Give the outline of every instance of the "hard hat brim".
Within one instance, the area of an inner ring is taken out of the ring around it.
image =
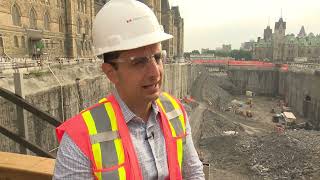
[[[94,54],[97,56],[102,55],[102,54],[111,52],[127,50],[134,49],[146,46],[164,41],[173,38],[173,36],[164,32],[161,32],[157,31],[152,33],[151,33],[141,36],[139,36],[133,39],[130,39],[130,41],[123,40],[120,44],[117,45],[112,47],[108,47],[96,49],[94,49]]]

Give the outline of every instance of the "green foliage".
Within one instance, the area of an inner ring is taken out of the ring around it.
[[[41,50],[42,49],[44,48],[44,45],[42,41],[38,41],[36,44],[36,48]]]
[[[32,71],[28,74],[25,75],[26,78],[39,77],[49,74],[51,72],[46,71],[42,71],[38,70],[36,71]]]
[[[193,54],[200,54],[199,50],[194,50],[190,53]]]
[[[230,57],[232,57],[236,59],[237,60],[245,59],[246,60],[251,60],[252,58],[252,53],[248,51],[240,50],[232,50],[230,53]]]
[[[218,57],[231,57],[236,59],[237,60],[245,59],[246,60],[251,60],[252,58],[252,53],[248,51],[240,50],[234,50],[227,52],[228,51],[216,50],[209,50],[204,54],[213,54]]]

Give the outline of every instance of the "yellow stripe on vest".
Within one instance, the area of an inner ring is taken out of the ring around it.
[[[183,143],[182,138],[178,139],[177,140],[177,150],[178,160],[180,168],[180,170],[182,169],[183,153]],[[175,99],[172,98],[169,94],[164,92],[163,95],[167,97],[170,101],[174,107],[174,109],[180,109],[180,107],[178,103],[177,103]],[[184,134],[186,131],[185,123],[185,119],[183,115],[183,114],[179,116],[179,119],[181,123],[183,130]],[[171,126],[173,130],[173,128],[171,124],[170,122],[170,128]]]
[[[174,109],[181,109],[179,105],[174,98],[172,98],[169,94],[164,92],[163,94],[170,100],[174,107]],[[184,132],[186,131],[185,122],[185,120],[183,114],[179,116],[180,121]]]
[[[183,140],[184,139],[180,138],[176,140],[177,148],[177,153],[180,170],[182,170],[183,152]],[[175,110],[180,110],[181,108],[174,98],[173,98],[167,93],[163,92],[162,95],[166,97],[170,101],[172,105]],[[186,130],[185,123],[185,118],[183,114],[183,112],[180,116],[179,114],[179,119],[182,129],[185,135]],[[168,118],[170,128],[172,133],[173,138],[174,137],[177,137],[176,131],[173,126],[169,119]],[[163,112],[167,113],[167,112],[164,107],[159,97],[156,101],[158,105],[159,105]]]
[[[93,135],[98,133],[97,132],[96,128],[95,123],[91,115],[90,111],[86,111],[82,113],[82,116],[87,126],[89,133],[89,135]],[[98,143],[92,145],[92,150],[95,162],[97,167],[96,168],[98,169],[102,169],[102,160],[100,144]],[[95,174],[98,178],[98,180],[102,180],[102,176],[100,172],[95,173]]]
[[[111,103],[106,103],[105,106],[107,112],[111,122],[111,125],[112,131],[118,131],[118,126],[115,113]],[[120,138],[118,138],[114,140],[114,143],[115,145],[118,158],[118,165],[123,164],[125,160],[124,153],[124,151],[122,141]],[[124,168],[125,167],[122,167],[118,169],[119,177],[120,180],[125,180],[126,178],[126,172]]]

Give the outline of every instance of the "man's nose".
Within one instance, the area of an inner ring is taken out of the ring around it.
[[[157,77],[160,75],[160,67],[161,65],[157,63],[154,57],[149,57],[149,61],[146,66],[146,68],[148,75],[151,75]]]

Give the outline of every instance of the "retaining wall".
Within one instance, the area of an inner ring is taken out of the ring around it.
[[[63,96],[61,96],[61,90],[59,86],[35,93],[36,94],[30,94],[26,96],[26,100],[42,110],[47,112],[59,119],[68,119],[83,109],[92,105],[98,102],[98,100],[106,96],[114,87],[107,79],[105,75],[102,74],[91,79],[80,79],[77,84],[77,81],[62,87]],[[171,64],[164,67],[165,74],[163,82],[163,89],[178,98],[182,98],[188,94],[192,81],[190,80],[191,70],[192,69],[190,64]],[[30,113],[25,112],[28,121],[29,139],[32,142],[40,146],[44,149],[49,151],[57,147],[58,145],[55,135],[54,127],[40,120],[35,116]],[[16,113],[16,109],[15,105],[0,97],[0,124],[17,133]],[[15,152],[19,152],[19,146],[8,138],[1,134],[0,135],[0,151]],[[62,98],[63,100],[63,111],[62,108]]]

